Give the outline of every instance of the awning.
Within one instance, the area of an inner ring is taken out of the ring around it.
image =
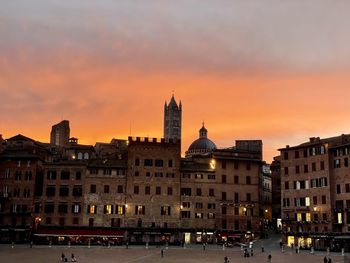
[[[218,234],[222,235],[220,236],[224,236],[232,238],[241,238],[242,234],[238,233],[223,232],[222,232]]]
[[[64,236],[71,237],[75,236],[96,237],[124,237],[125,232],[124,230],[104,229],[39,229],[36,234],[33,235],[38,236]]]

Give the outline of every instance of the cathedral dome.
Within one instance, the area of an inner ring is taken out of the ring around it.
[[[209,153],[215,149],[216,149],[216,146],[214,142],[209,139],[208,140],[207,133],[208,133],[206,128],[204,126],[204,122],[203,125],[201,129],[199,131],[199,138],[193,142],[192,143],[186,153],[186,157],[193,156],[191,155],[204,154]]]

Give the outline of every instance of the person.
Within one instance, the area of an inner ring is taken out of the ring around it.
[[[68,262],[68,260],[66,256],[64,259],[64,262]]]
[[[332,263],[332,262],[331,258],[328,258],[328,263]]]
[[[207,244],[203,243],[203,250],[206,250],[206,245]]]
[[[326,256],[324,258],[324,263],[328,263],[328,260]]]
[[[77,261],[73,253],[71,255],[71,262],[77,262]]]
[[[262,244],[261,248],[261,252],[264,253],[264,246]]]
[[[161,256],[163,259],[164,255],[164,251],[162,247],[161,252]]]
[[[253,249],[251,249],[251,257],[253,257]]]
[[[268,261],[266,262],[271,263],[271,262],[272,257],[270,253],[268,256]]]
[[[282,241],[281,240],[280,245],[281,250],[283,245]]]
[[[226,255],[224,258],[224,263],[228,263],[228,259]]]
[[[65,254],[63,252],[61,255],[61,261],[64,262],[65,256]]]

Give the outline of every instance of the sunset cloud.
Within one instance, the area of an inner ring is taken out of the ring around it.
[[[183,101],[183,153],[197,136],[202,120],[206,122],[210,137],[221,147],[233,145],[235,139],[263,139],[266,159],[270,161],[278,148],[288,144],[299,143],[311,136],[330,136],[348,132],[348,104],[350,77],[350,36],[348,32],[350,3],[345,1],[294,1],[290,2],[274,1],[117,1],[108,0],[95,2],[77,0],[73,1],[36,0],[32,1],[13,0],[2,3],[0,14],[0,130],[6,137],[21,133],[47,142],[51,125],[63,119],[70,119],[72,133],[83,142],[92,144],[96,141],[108,141],[113,137],[125,138],[130,134],[157,137],[162,137],[163,107],[164,101],[169,99],[173,89],[177,99]]]

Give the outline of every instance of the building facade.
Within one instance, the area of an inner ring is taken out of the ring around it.
[[[317,249],[324,249],[329,248],[335,251],[339,251],[342,247],[349,251],[348,242],[348,234],[350,230],[350,214],[347,209],[350,209],[349,150],[350,135],[341,135],[341,136],[323,139],[312,137],[309,141],[293,147],[288,146],[280,150],[281,154],[281,188],[283,229],[284,239],[287,244],[307,248],[312,246]]]

